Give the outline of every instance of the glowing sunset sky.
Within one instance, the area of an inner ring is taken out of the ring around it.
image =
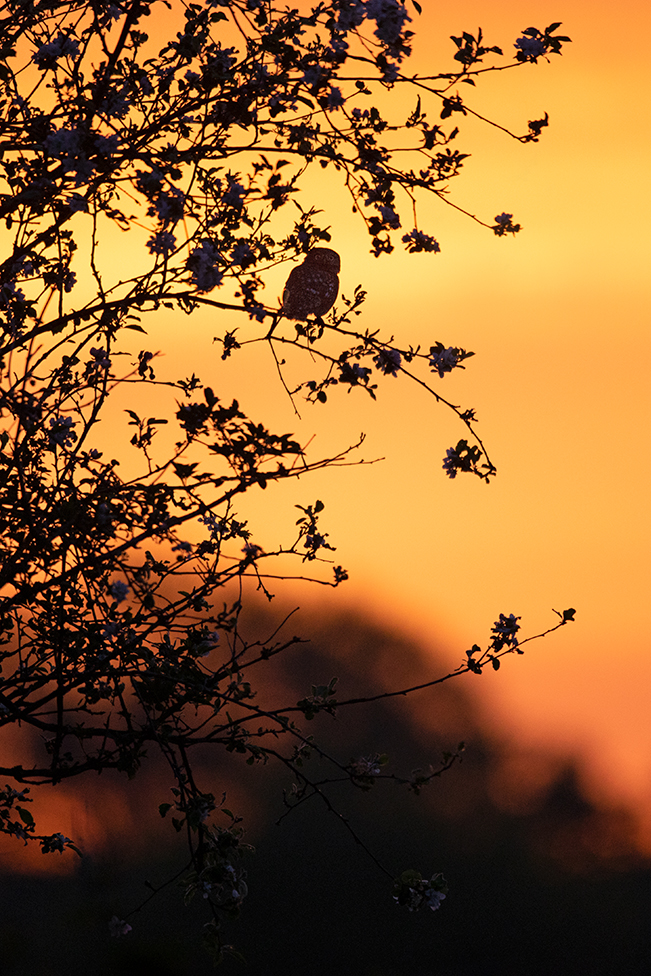
[[[351,473],[364,515],[346,549],[347,566],[364,577],[364,593],[375,593],[414,629],[435,639],[443,625],[448,646],[464,650],[500,611],[521,614],[527,633],[544,628],[551,608],[577,607],[577,623],[483,681],[480,691],[518,735],[589,753],[594,781],[651,802],[649,495],[649,253],[648,130],[649,70],[635,54],[633,37],[646,34],[651,18],[649,6],[641,3],[604,4],[562,1],[558,3],[464,3],[424,16],[428,39],[415,47],[419,64],[430,46],[437,55],[449,34],[482,25],[489,43],[503,43],[526,27],[560,20],[573,42],[561,57],[527,72],[497,75],[478,91],[477,110],[520,132],[546,110],[552,122],[538,145],[520,146],[498,132],[463,126],[460,147],[474,152],[452,193],[455,201],[487,220],[505,209],[525,226],[516,240],[498,240],[443,208],[433,209],[426,228],[441,235],[442,253],[400,263],[399,282],[368,278],[376,318],[402,334],[403,323],[425,343],[430,337],[475,350],[477,355],[453,387],[455,401],[475,406],[500,473],[492,487],[441,478],[439,455],[452,437],[447,418],[396,389],[373,433],[373,447],[387,456],[382,477],[369,470]]]
[[[324,408],[306,409],[299,424],[280,387],[266,382],[263,399],[254,390],[272,368],[268,351],[253,346],[223,365],[209,339],[226,331],[221,319],[192,320],[196,346],[171,351],[176,319],[161,325],[161,343],[177,366],[214,356],[210,381],[220,396],[238,395],[245,409],[306,441],[313,431],[318,454],[352,443],[363,429],[368,435],[362,456],[387,458],[378,466],[332,470],[303,483],[280,486],[246,504],[258,542],[272,549],[296,518],[292,504],[324,498],[327,530],[352,578],[326,605],[360,604],[375,616],[446,649],[455,665],[472,642],[484,642],[499,612],[521,614],[525,633],[534,633],[554,623],[551,608],[577,607],[577,622],[474,684],[481,697],[522,741],[579,751],[590,758],[591,785],[651,804],[649,529],[649,191],[648,68],[635,40],[651,28],[651,7],[629,0],[617,5],[571,0],[426,4],[422,19],[414,17],[416,71],[453,68],[450,34],[483,27],[487,43],[509,47],[524,28],[560,21],[573,42],[550,63],[492,76],[464,94],[471,107],[521,134],[529,121],[549,111],[550,125],[537,145],[523,145],[473,120],[462,120],[457,148],[473,153],[462,176],[451,185],[452,200],[489,222],[501,211],[512,212],[525,229],[517,238],[500,239],[437,201],[422,205],[420,226],[441,241],[442,254],[372,258],[365,231],[333,184],[319,183],[317,199],[332,226],[333,244],[343,255],[342,290],[348,295],[361,281],[370,293],[359,325],[427,346],[437,340],[476,351],[465,372],[445,379],[440,392],[478,411],[483,436],[500,473],[489,488],[473,479],[449,481],[440,468],[445,449],[463,435],[451,416],[405,382],[385,380],[376,405],[343,392]],[[313,598],[302,588],[301,603]]]
[[[224,363],[212,338],[237,325],[242,339],[252,327],[243,316],[163,311],[142,321],[150,337],[134,339],[133,348],[162,349],[157,378],[175,380],[195,372],[223,401],[236,396],[247,413],[276,432],[291,431],[319,457],[332,453],[368,434],[361,456],[386,459],[372,466],[338,468],[258,493],[241,506],[257,543],[270,550],[291,538],[298,503],[326,502],[323,525],[352,579],[336,592],[278,586],[276,592],[304,605],[320,600],[327,613],[350,605],[425,642],[456,667],[472,643],[485,644],[498,613],[521,615],[524,637],[555,624],[553,609],[577,608],[577,621],[494,672],[461,678],[519,742],[571,750],[587,758],[591,787],[645,805],[651,846],[651,634],[649,486],[651,482],[649,368],[651,364],[649,242],[650,80],[645,43],[651,29],[651,5],[645,0],[540,0],[459,0],[446,4],[422,0],[423,17],[412,16],[416,36],[411,67],[422,75],[454,69],[452,35],[483,28],[487,44],[500,44],[507,54],[524,28],[560,21],[572,40],[560,58],[487,77],[461,93],[472,108],[519,134],[547,111],[551,119],[538,144],[524,145],[473,119],[455,119],[462,129],[455,148],[472,154],[449,195],[454,202],[489,223],[504,210],[525,228],[516,238],[499,238],[438,200],[422,200],[418,225],[441,242],[441,254],[371,257],[365,228],[330,174],[307,179],[300,201],[321,206],[342,260],[341,289],[349,297],[360,282],[369,292],[358,326],[429,348],[436,340],[475,351],[466,368],[440,382],[441,395],[478,412],[481,435],[500,473],[490,487],[463,475],[451,482],[442,471],[442,457],[466,432],[451,414],[406,380],[383,379],[375,402],[340,388],[325,407],[304,408],[299,422],[276,376],[268,347],[250,345]],[[289,270],[285,266],[270,282],[263,299],[273,305]],[[157,36],[165,29],[162,9],[155,14]],[[107,245],[126,246],[118,233]],[[300,379],[310,378],[305,360]],[[436,121],[433,98],[428,118]]]

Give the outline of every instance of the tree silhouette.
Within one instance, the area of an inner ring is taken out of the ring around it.
[[[271,268],[303,258],[303,278],[331,238],[316,207],[302,208],[295,196],[308,169],[337,172],[369,234],[372,252],[385,260],[398,236],[408,251],[438,253],[440,242],[417,226],[417,198],[428,193],[462,211],[446,192],[467,156],[452,147],[459,131],[446,120],[476,113],[456,89],[488,72],[525,67],[561,50],[560,24],[523,30],[511,60],[468,32],[453,38],[455,70],[418,78],[405,73],[417,4],[396,0],[335,0],[289,10],[263,0],[209,0],[199,3],[10,0],[2,10],[0,80],[3,259],[0,264],[2,529],[0,725],[25,729],[25,760],[0,769],[8,784],[0,793],[0,829],[50,853],[76,848],[73,838],[40,833],[29,808],[31,787],[113,769],[134,777],[150,749],[160,750],[172,773],[172,792],[158,801],[159,810],[187,844],[186,900],[198,895],[210,913],[204,940],[217,962],[224,955],[220,919],[238,913],[247,891],[239,817],[195,779],[192,756],[201,746],[232,753],[254,767],[275,758],[296,777],[292,805],[315,793],[331,808],[327,787],[301,771],[308,754],[327,756],[305,727],[316,715],[348,712],[369,695],[338,701],[335,679],[282,706],[258,696],[257,674],[299,641],[278,620],[265,637],[247,640],[239,623],[248,579],[269,599],[270,560],[281,554],[297,561],[297,574],[336,587],[348,578],[344,568],[327,560],[334,549],[321,525],[322,501],[301,505],[295,538],[274,552],[263,552],[241,515],[240,495],[351,460],[357,444],[317,459],[291,434],[277,434],[243,412],[238,401],[224,402],[195,374],[182,380],[156,378],[154,352],[143,347],[129,370],[119,368],[133,340],[162,307],[184,317],[203,307],[240,314],[243,325],[219,337],[222,360],[250,343],[268,342],[283,384],[282,348],[301,350],[312,375],[287,395],[323,405],[339,386],[375,397],[384,377],[411,380],[454,414],[464,433],[442,462],[449,478],[467,471],[488,482],[496,471],[477,432],[474,413],[442,397],[439,383],[473,354],[434,340],[427,352],[355,325],[366,295],[361,285],[337,306],[333,281],[324,304],[298,301],[290,272],[287,307],[268,307],[259,296]],[[427,680],[427,687],[522,651],[518,616],[501,613],[484,648],[474,644],[453,674]],[[110,458],[97,428],[117,390],[134,387],[137,399],[110,452],[134,447],[142,460],[137,474],[121,475],[119,456]],[[394,898],[409,908],[437,908],[447,888],[438,874],[428,881],[412,870],[395,879]],[[366,756],[343,766],[332,759],[333,776],[365,790],[382,774],[383,756]],[[108,262],[101,243],[117,228],[134,240],[127,267]],[[406,86],[414,91],[414,109],[401,122],[389,117],[392,90]],[[457,752],[446,754],[419,777],[396,777],[416,792],[455,761]],[[147,414],[155,386],[178,398],[171,418]],[[509,213],[483,224],[498,237],[521,230]],[[157,448],[156,433],[171,421],[178,432],[172,451]],[[144,30],[162,12],[167,41],[161,49]],[[530,122],[521,142],[537,141],[548,116]],[[110,931],[120,937],[132,928],[126,917],[114,916]],[[397,688],[382,695],[402,696],[415,689]],[[550,631],[573,619],[568,609]]]

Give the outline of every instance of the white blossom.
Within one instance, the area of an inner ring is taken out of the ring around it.
[[[120,937],[126,935],[132,931],[132,926],[123,920],[119,919],[117,915],[114,915],[110,920],[108,924],[110,933],[112,937]]]
[[[124,601],[129,591],[129,587],[122,581],[118,580],[112,583],[109,588],[109,592],[114,598],[118,604]]]

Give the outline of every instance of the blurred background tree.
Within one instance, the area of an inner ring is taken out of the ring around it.
[[[339,972],[375,976],[501,976],[590,973],[603,976],[647,973],[651,957],[646,921],[651,903],[651,872],[648,859],[636,849],[634,818],[623,808],[597,806],[585,796],[576,767],[560,755],[521,753],[517,744],[498,738],[470,683],[451,683],[411,698],[409,709],[390,699],[355,710],[351,728],[323,714],[314,721],[323,747],[345,761],[353,751],[391,745],[390,771],[415,761],[426,764],[432,752],[454,747],[461,733],[467,738],[463,761],[424,789],[420,796],[379,782],[369,794],[340,788],[336,804],[387,863],[441,868],[452,885],[443,909],[435,914],[397,912],[373,868],[335,816],[318,805],[298,810],[274,827],[283,813],[282,790],[291,788],[292,777],[272,766],[252,771],[233,760],[216,768],[209,752],[203,752],[197,773],[216,788],[235,786],[256,852],[247,864],[250,887],[246,908],[227,934],[246,951],[247,967],[227,962],[228,971],[266,975]],[[3,875],[1,936],[4,973],[17,976],[27,967],[43,976],[67,976],[92,962],[93,973],[175,976],[212,972],[211,963],[196,945],[196,918],[190,907],[181,908],[177,891],[167,888],[137,919],[137,927],[128,939],[110,939],[104,919],[146,891],[142,879],[158,884],[179,869],[179,850],[150,812],[149,798],[164,778],[164,770],[147,767],[129,784],[111,779],[93,799],[97,805],[115,789],[128,804],[118,817],[106,817],[103,842],[81,862],[73,877]],[[312,636],[308,661],[300,651],[281,658],[274,680],[290,694],[300,690],[313,671],[339,674],[347,690],[381,692],[394,677],[411,680],[430,674],[432,655],[397,634],[381,631],[369,621],[351,616],[328,621],[319,613],[303,621]],[[270,611],[260,608],[251,615],[250,626],[267,627]],[[79,780],[71,787],[80,801],[92,786]]]

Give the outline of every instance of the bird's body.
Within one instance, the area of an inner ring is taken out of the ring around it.
[[[334,250],[327,248],[313,248],[306,256],[302,264],[292,270],[285,285],[281,312],[284,317],[296,320],[306,320],[309,315],[323,316],[332,307],[337,297],[339,286],[338,273],[340,269],[340,257]]]

